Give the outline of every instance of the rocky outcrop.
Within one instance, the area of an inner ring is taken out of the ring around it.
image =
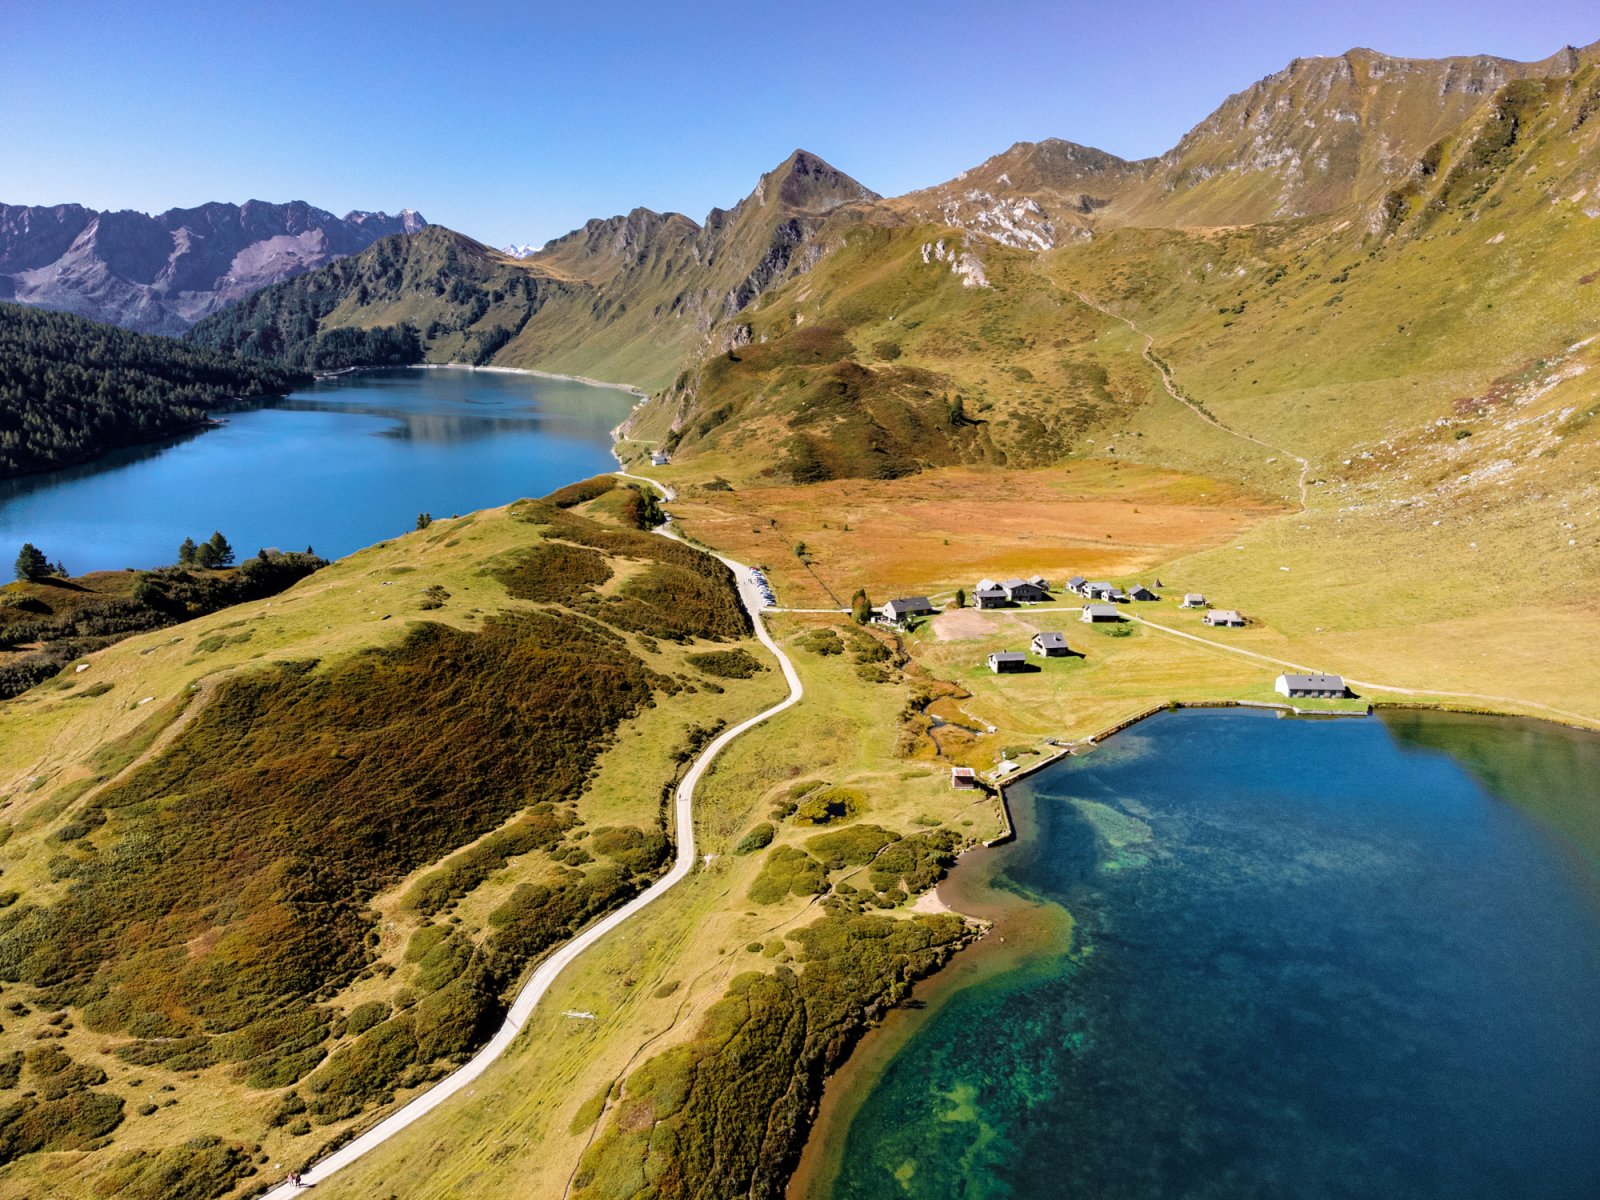
[[[131,211],[101,212],[78,205],[40,206],[0,205],[0,298],[85,316],[145,332],[179,334],[203,317],[263,287],[361,251],[383,236],[416,232],[427,222],[411,209],[396,215],[358,210],[341,217],[303,202],[280,204],[251,201],[241,205],[215,203],[151,215]]]

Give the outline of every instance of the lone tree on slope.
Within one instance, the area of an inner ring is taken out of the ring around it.
[[[24,543],[16,560],[15,569],[16,578],[23,581],[35,582],[45,579],[51,574],[52,568],[45,554],[31,543]]]

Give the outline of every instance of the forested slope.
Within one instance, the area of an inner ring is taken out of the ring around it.
[[[0,478],[85,461],[115,447],[156,439],[201,426],[209,412],[233,405],[247,397],[288,392],[307,377],[270,360],[242,360],[165,337],[135,333],[75,316],[0,303]]]

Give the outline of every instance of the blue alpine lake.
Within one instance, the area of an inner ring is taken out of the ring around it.
[[[223,427],[163,442],[122,449],[82,466],[0,482],[0,547],[32,542],[72,572],[170,564],[184,536],[201,540],[220,528],[243,558],[264,546],[296,551],[310,545],[327,558],[337,557],[413,528],[419,511],[442,517],[544,494],[573,481],[612,469],[610,430],[629,413],[635,397],[621,390],[519,373],[445,369],[396,369],[360,372],[326,380],[260,407],[225,414]]]
[[[871,1198],[1003,1197],[1102,1200],[1373,1200],[1584,1200],[1600,1194],[1600,737],[1540,723],[1438,713],[1404,713],[1378,719],[1296,720],[1243,710],[1164,713],[1010,788],[1020,841],[966,857],[940,893],[959,908],[993,917],[995,930],[924,990],[925,1010],[896,1014],[834,1082],[792,1196]]]

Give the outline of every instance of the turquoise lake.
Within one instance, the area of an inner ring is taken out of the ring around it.
[[[8,557],[26,540],[74,572],[170,564],[185,535],[201,540],[220,528],[243,558],[264,546],[296,551],[310,545],[330,559],[412,529],[419,511],[443,517],[532,496],[613,468],[610,431],[629,413],[635,398],[620,390],[520,374],[466,370],[395,369],[363,372],[320,382],[266,406],[224,414],[224,427],[168,441],[118,450],[84,466],[0,482],[0,543]]]
[[[1595,837],[1600,806],[1600,737],[1530,722],[1430,713],[1361,720],[1289,720],[1242,710],[1165,713],[1012,789],[1020,842],[966,859],[942,892],[988,897],[1002,914],[995,929],[958,979],[885,1039],[876,1061],[871,1039],[822,1137],[829,1166],[796,1191],[844,1198],[1044,1197],[1092,1200],[1357,1200],[1580,1200],[1600,1196],[1600,868]],[[1058,935],[1027,941],[1027,916]]]

